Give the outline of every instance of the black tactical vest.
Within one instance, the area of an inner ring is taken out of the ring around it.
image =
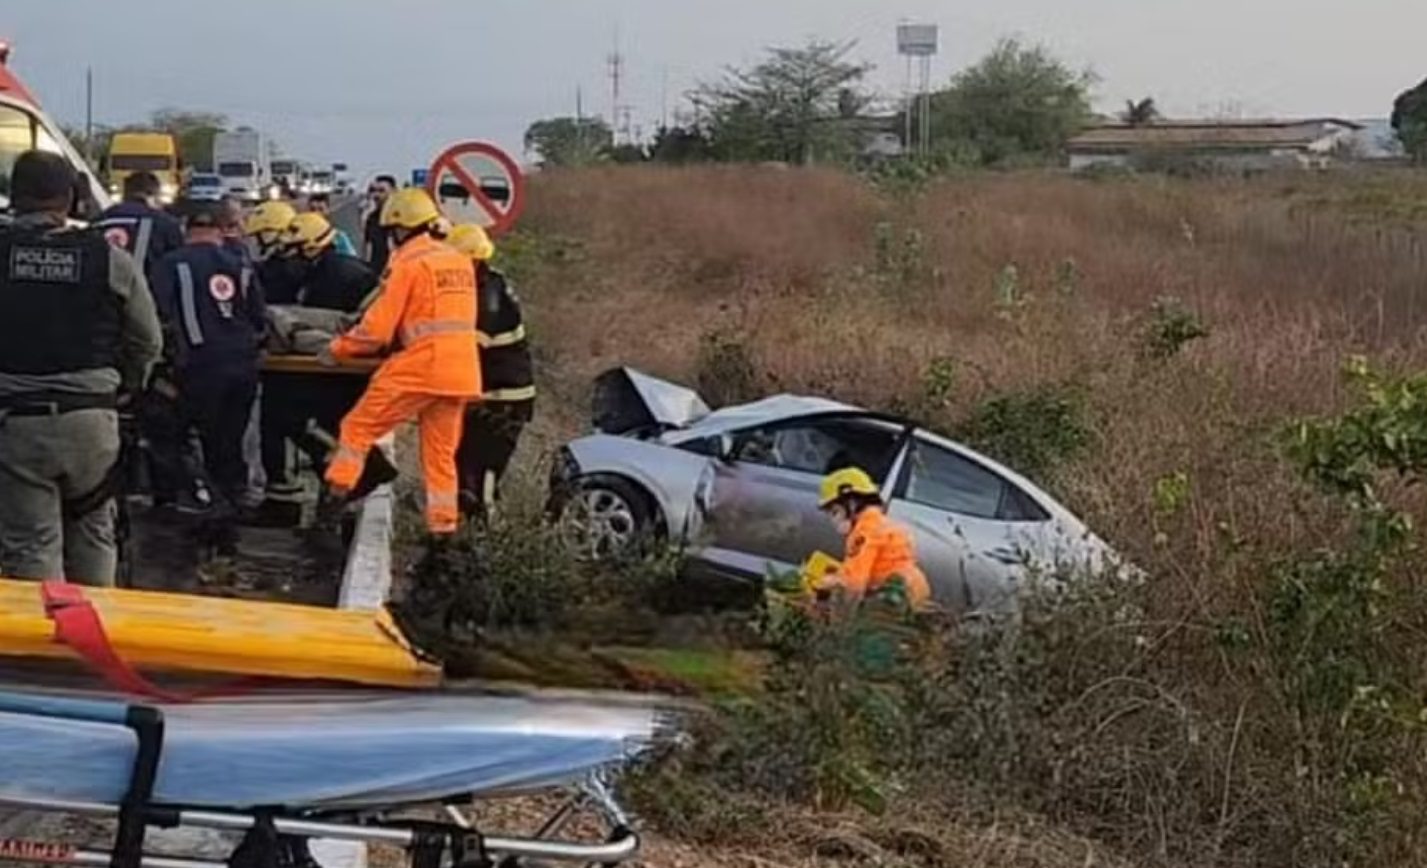
[[[110,287],[110,246],[100,233],[86,230],[13,229],[0,233],[0,373],[42,375],[118,367],[122,325],[122,302]]]

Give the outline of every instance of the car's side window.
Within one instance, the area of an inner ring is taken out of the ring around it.
[[[916,441],[909,455],[905,499],[913,503],[975,518],[1018,522],[1047,520],[1048,515],[1033,499],[999,475],[977,463],[951,451],[922,441]]]
[[[848,466],[861,467],[879,481],[885,478],[894,459],[899,433],[896,428],[853,419],[830,419],[801,423],[787,423],[744,431],[737,436],[734,457],[738,461],[820,475]]]

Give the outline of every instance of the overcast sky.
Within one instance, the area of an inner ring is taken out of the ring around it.
[[[1427,32],[1425,0],[759,0],[238,0],[0,0],[0,36],[14,42],[14,65],[53,114],[65,122],[83,121],[84,67],[92,64],[96,80],[96,119],[104,124],[133,121],[162,106],[215,110],[268,131],[289,153],[319,161],[345,160],[365,171],[379,167],[405,175],[450,141],[483,137],[517,149],[530,120],[575,111],[577,87],[583,87],[585,112],[608,114],[611,101],[605,62],[618,32],[627,63],[626,101],[634,108],[635,123],[650,130],[693,83],[714,76],[724,64],[755,61],[763,47],[798,43],[809,37],[859,41],[858,54],[877,65],[872,84],[888,97],[900,93],[906,69],[895,54],[895,26],[901,19],[938,23],[944,34],[934,76],[941,82],[1007,34],[1044,43],[1069,62],[1098,73],[1097,106],[1115,109],[1127,98],[1153,95],[1171,115],[1329,115],[1383,117],[1396,93],[1427,76],[1421,35]]]

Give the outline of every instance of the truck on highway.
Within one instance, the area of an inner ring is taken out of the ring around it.
[[[7,65],[10,52],[9,43],[0,41],[0,209],[9,209],[9,177],[15,160],[25,151],[35,149],[60,154],[82,175],[84,187],[84,201],[77,210],[80,216],[91,217],[111,204],[110,196],[85,160],[66,138],[58,126],[44,113],[36,99]]]
[[[225,192],[242,202],[257,202],[271,197],[275,189],[266,141],[260,132],[248,127],[241,127],[236,130],[218,133],[214,140],[213,166],[217,174],[222,178]]]
[[[160,201],[169,205],[175,200],[182,185],[182,166],[177,141],[169,133],[124,131],[113,134],[104,165],[111,194],[117,197],[121,195],[124,182],[132,175],[141,172],[148,172],[156,176],[160,183]]]
[[[298,192],[305,169],[301,161],[288,158],[272,159],[270,166],[272,182],[281,189],[291,192]]]

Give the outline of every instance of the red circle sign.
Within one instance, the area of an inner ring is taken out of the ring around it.
[[[488,233],[497,237],[509,231],[522,213],[525,203],[525,180],[517,162],[501,149],[489,143],[474,141],[453,145],[437,156],[428,172],[427,191],[439,204],[443,204],[444,194],[451,185],[441,180],[449,174],[460,187],[460,198],[472,203]],[[496,178],[473,173],[463,162],[477,159],[493,163],[502,177]],[[499,196],[492,193],[490,181],[502,181],[505,189],[505,202],[498,201]]]

